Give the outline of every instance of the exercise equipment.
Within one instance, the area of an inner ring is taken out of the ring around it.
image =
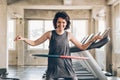
[[[98,35],[99,35],[103,37],[101,40],[98,40],[90,44],[88,48],[86,50],[88,50],[96,48],[100,48],[106,44],[106,43],[110,41],[108,34],[109,34],[110,30],[110,28],[107,28],[104,32],[100,34],[100,33],[95,34]],[[76,52],[85,51],[83,50],[82,50],[75,46],[71,46],[73,47],[70,47],[70,52],[72,53]],[[83,42],[83,44],[88,42],[89,41],[94,37],[92,33],[91,35],[84,38],[83,39],[81,42],[82,44]]]
[[[95,79],[102,80],[107,80],[107,78],[103,72],[102,71],[100,67],[97,63],[93,57],[90,53],[89,51],[83,51],[78,53],[79,55],[80,56],[89,57],[89,60],[87,60],[83,63],[85,63],[85,66],[87,66],[88,71],[92,73],[94,75]],[[92,80],[92,79],[91,78],[91,80]]]
[[[11,78],[1,77],[2,80],[7,80],[5,79],[10,80],[21,80],[17,78]]]
[[[6,77],[7,74],[0,74],[0,80],[21,80],[17,78]]]
[[[13,78],[7,77],[8,73],[7,74],[5,69],[4,69],[0,71],[0,80],[20,80],[17,78]]]
[[[109,42],[109,40],[108,36],[104,38],[99,41],[95,42],[92,43],[86,50],[88,50],[96,48],[100,48],[105,45],[105,44]],[[73,47],[70,47],[70,52],[72,53],[76,52],[85,51],[83,50],[82,50],[75,46],[71,46]]]
[[[107,78],[97,63],[92,56],[89,51],[85,51],[81,50],[74,46],[75,47],[71,47],[70,49],[72,53],[76,53],[76,51],[78,55],[84,57],[89,57],[89,60],[81,61],[83,60],[81,60],[80,64],[79,62],[80,65],[82,61],[83,65],[82,63],[82,65],[85,67],[86,71],[85,72],[84,70],[85,74],[83,73],[83,75],[82,72],[84,71],[77,71],[81,69],[78,67],[82,67],[81,66],[77,66],[77,68],[79,68],[76,72],[76,74],[78,78],[78,79],[83,80],[107,80]],[[104,38],[101,40],[99,40],[92,43],[87,49],[88,50],[96,48],[100,48],[106,44],[108,41],[109,43],[110,38],[109,40],[108,34],[110,30],[109,28],[107,29],[100,35]],[[90,72],[95,76],[93,78],[91,74],[90,73]],[[85,42],[84,40],[87,40],[85,39],[82,41]],[[88,69],[88,73],[87,71]],[[82,73],[82,76],[81,75]]]

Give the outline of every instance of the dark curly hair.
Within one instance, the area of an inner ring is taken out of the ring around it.
[[[67,24],[65,28],[65,30],[70,28],[70,18],[67,13],[63,11],[60,11],[56,13],[53,20],[53,24],[55,29],[58,27],[56,25],[58,18],[62,18],[66,20]]]

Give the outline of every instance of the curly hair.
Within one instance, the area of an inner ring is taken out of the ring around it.
[[[60,11],[56,13],[53,20],[53,25],[56,30],[57,26],[56,25],[58,18],[62,18],[66,20],[67,24],[65,28],[65,30],[70,28],[70,18],[67,13],[63,11]]]

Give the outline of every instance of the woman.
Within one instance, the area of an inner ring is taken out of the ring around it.
[[[20,36],[18,36],[14,39],[16,40],[14,41],[21,40],[29,44],[30,45],[34,46],[38,45],[42,43],[48,39],[49,39],[50,43],[49,41],[49,54],[52,55],[70,55],[69,46],[69,41],[71,41],[74,45],[83,50],[87,49],[89,45],[90,44],[96,40],[101,38],[100,36],[96,36],[90,41],[83,45],[75,39],[71,33],[66,31],[66,30],[70,28],[70,19],[67,13],[65,12],[57,12],[55,15],[54,20],[53,18],[53,23],[55,30],[49,31],[44,34],[41,37],[34,41],[24,38]],[[64,78],[64,80],[76,80],[75,72],[74,71],[72,66],[72,62],[71,59],[67,59],[55,58],[48,58],[48,65],[46,73],[46,80],[59,80],[59,78]]]

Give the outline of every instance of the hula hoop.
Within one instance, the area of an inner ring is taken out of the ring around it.
[[[60,55],[54,55],[42,54],[32,54],[32,56],[41,57],[56,58],[60,58],[71,59],[80,59],[85,60],[90,58],[87,57],[82,57],[72,56]]]

